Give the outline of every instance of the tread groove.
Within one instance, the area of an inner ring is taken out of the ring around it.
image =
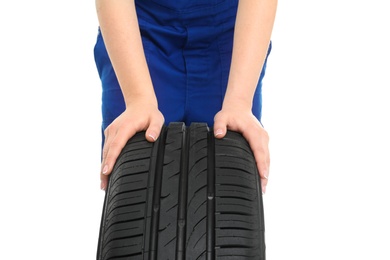
[[[177,222],[176,259],[179,260],[185,260],[185,247],[186,229],[187,207],[186,208],[187,202],[187,197],[188,175],[188,163],[189,147],[190,135],[185,127],[183,127],[182,146],[181,160],[180,171],[181,172],[179,182],[179,198],[178,215]]]
[[[215,249],[214,251],[215,245],[215,144],[214,140],[213,131],[208,130],[208,140],[207,163],[208,164],[207,171],[207,222],[206,245],[206,252],[207,250],[206,259],[209,260],[215,260]]]
[[[154,190],[153,195],[151,223],[150,234],[150,248],[149,246],[150,253],[149,260],[157,260],[158,254],[157,256],[158,237],[160,206],[160,201],[162,181],[163,168],[165,148],[165,143],[167,134],[166,130],[160,134],[160,142],[158,143],[156,163],[154,172],[155,176],[154,181]]]

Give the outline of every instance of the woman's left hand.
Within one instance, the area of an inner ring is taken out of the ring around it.
[[[222,138],[226,135],[227,129],[241,133],[248,142],[253,152],[256,162],[258,170],[260,174],[263,195],[265,193],[268,180],[270,164],[270,157],[268,143],[269,145],[269,137],[267,131],[262,126],[257,118],[253,114],[250,107],[244,104],[234,103],[235,104],[224,105],[221,111],[216,114],[214,120],[214,134],[216,138]]]

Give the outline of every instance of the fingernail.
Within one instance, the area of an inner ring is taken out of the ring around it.
[[[222,129],[217,129],[215,132],[215,136],[222,135],[223,133]]]
[[[102,173],[106,175],[108,171],[108,165],[105,165],[102,171]]]
[[[157,134],[151,133],[147,136],[151,137],[155,142],[157,140],[156,135]]]
[[[264,170],[264,178],[268,180],[269,176],[269,170]]]
[[[100,187],[102,191],[105,191],[106,187],[105,188],[104,181],[103,183],[102,181],[100,186],[102,187]]]
[[[262,195],[265,195],[266,191],[266,186],[262,186]]]

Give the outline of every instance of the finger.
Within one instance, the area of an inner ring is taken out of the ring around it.
[[[106,163],[106,158],[109,150],[110,144],[111,143],[114,136],[112,129],[113,129],[111,125],[104,130],[104,135],[105,135],[103,148],[102,153],[102,158],[100,174],[101,183],[100,185],[102,190],[105,190],[107,186],[107,182],[108,178],[103,176],[106,176],[108,168],[107,164]]]
[[[109,127],[107,127],[104,131],[104,140],[102,152],[102,158],[100,174],[100,181],[101,179],[100,185],[100,189],[104,191],[107,189],[107,182],[108,178],[106,175],[102,174],[103,170],[103,166],[105,165],[105,159],[107,155],[108,149],[108,145],[110,137],[109,131],[110,132]]]
[[[264,147],[256,147],[252,149],[255,159],[258,170],[261,178],[264,179],[268,179],[269,177],[269,165],[270,167],[269,154],[268,147],[262,146]]]
[[[264,194],[265,188],[268,182],[269,173],[270,159],[269,150],[268,145],[269,139],[268,135],[264,129],[260,129],[261,132],[257,131],[247,131],[245,134],[245,138],[247,139],[252,151],[253,151],[254,156],[260,177],[262,181],[262,188]]]
[[[265,193],[267,184],[268,184],[269,172],[269,160],[267,159],[268,157],[268,151],[264,151],[254,150],[254,155],[256,162],[257,168],[261,179],[261,183],[263,195]]]
[[[214,119],[214,136],[219,139],[223,138],[226,134],[227,130],[227,121],[224,117],[219,114],[217,114]]]
[[[107,149],[107,153],[104,159],[104,161],[102,167],[102,174],[107,175],[111,173],[117,159],[123,148],[126,144],[128,140],[136,134],[136,132],[135,128],[125,129],[124,128],[126,127],[121,127],[117,132],[115,136],[109,144]]]
[[[146,129],[145,138],[150,142],[155,142],[158,138],[160,136],[162,125],[163,127],[164,122],[164,118],[163,117],[161,118],[156,120],[152,120],[147,130]]]
[[[107,191],[105,190],[107,190],[108,180],[108,176],[103,174],[100,174],[101,183],[100,186],[101,190]]]
[[[264,178],[261,178],[261,183],[262,193],[265,194],[266,192],[266,188],[268,183],[268,179]]]
[[[112,126],[108,126],[104,131],[104,142],[102,152],[102,167],[101,171],[102,171],[105,159],[107,155],[108,151],[109,145],[111,142],[114,136],[115,135],[110,133],[115,132],[117,132],[112,130],[113,129]]]

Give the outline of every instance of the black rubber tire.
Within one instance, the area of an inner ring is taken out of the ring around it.
[[[260,181],[252,152],[247,142],[239,133],[229,131],[224,139],[215,139],[212,130],[203,123],[194,123],[188,128],[182,123],[171,123],[168,127],[164,127],[158,140],[154,143],[150,143],[144,138],[145,133],[138,133],[128,142],[119,157],[110,178],[104,202],[97,254],[97,260],[121,260],[125,259],[144,260],[197,260],[204,259],[233,260],[248,259],[265,260],[264,220],[262,196],[260,189]]]

